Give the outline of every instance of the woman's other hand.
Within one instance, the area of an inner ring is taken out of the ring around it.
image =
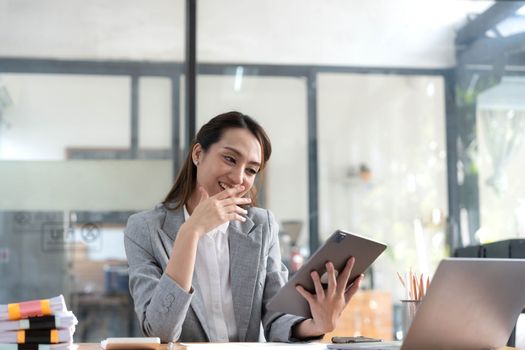
[[[199,202],[192,212],[190,217],[186,223],[186,226],[190,226],[198,233],[199,237],[205,234],[220,225],[226,222],[235,220],[244,222],[247,219],[243,216],[248,212],[240,205],[245,205],[250,203],[252,199],[238,196],[244,191],[244,186],[239,185],[226,189],[210,198],[204,187],[199,187],[200,197]]]
[[[356,259],[352,257],[347,261],[345,268],[337,278],[333,263],[329,261],[326,265],[328,281],[328,286],[325,290],[321,283],[320,277],[317,271],[313,271],[311,275],[315,288],[315,294],[309,292],[299,285],[295,289],[306,299],[310,307],[312,318],[304,321],[297,326],[295,335],[300,338],[305,338],[319,336],[332,331],[336,328],[338,320],[342,312],[353,296],[357,291],[363,278],[363,275],[358,276],[352,285],[347,289],[347,285]]]

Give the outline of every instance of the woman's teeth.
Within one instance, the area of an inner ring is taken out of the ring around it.
[[[224,190],[232,187],[233,186],[229,186],[221,182],[219,182],[219,186]]]

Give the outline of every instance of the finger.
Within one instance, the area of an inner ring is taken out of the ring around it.
[[[345,293],[345,302],[348,303],[354,295],[359,289],[359,287],[364,277],[364,276],[362,273],[347,290]]]
[[[221,215],[223,222],[230,221],[239,221],[244,222],[246,221],[246,217],[236,213],[231,213],[227,214],[223,214]]]
[[[247,219],[243,216],[236,213],[231,213],[226,215],[227,221],[238,221],[245,222],[246,220]]]
[[[318,300],[320,299],[324,299],[325,295],[324,290],[321,283],[319,275],[317,271],[313,271],[312,273],[311,271],[311,277],[314,283],[315,290]]]
[[[351,257],[347,262],[344,269],[337,279],[337,293],[339,294],[344,292],[347,286],[351,273],[353,267],[355,263],[355,258]]]
[[[335,274],[335,270],[334,266],[332,262],[327,262],[329,263],[326,263],[328,282],[328,295],[332,295],[336,292],[337,283]]]
[[[233,213],[237,213],[242,215],[246,215],[248,212],[247,210],[243,208],[236,205],[231,205],[224,207],[225,212],[229,214]]]
[[[236,185],[236,186],[226,189],[219,193],[215,195],[216,198],[220,200],[230,197],[232,197],[239,193],[241,193],[244,189],[245,187],[241,185]]]
[[[201,186],[200,185],[198,189],[200,193],[200,198],[199,203],[209,198],[209,194],[208,193],[205,189],[205,188]]]
[[[297,287],[296,285],[296,289],[301,296],[303,296],[309,304],[311,304],[315,302],[315,297],[309,292],[305,290],[302,286],[298,285]]]
[[[245,197],[230,197],[220,200],[221,204],[226,205],[236,204],[237,205],[242,205],[251,203],[251,198]]]

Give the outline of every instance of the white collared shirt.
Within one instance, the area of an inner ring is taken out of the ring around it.
[[[195,264],[195,276],[206,307],[207,321],[210,334],[210,341],[215,342],[219,342],[238,341],[238,332],[234,314],[231,285],[230,274],[229,248],[227,230],[230,222],[226,222],[207,233],[199,239]],[[190,216],[184,205],[184,212],[185,222]]]

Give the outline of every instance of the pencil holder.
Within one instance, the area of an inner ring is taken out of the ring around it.
[[[408,332],[409,328],[422,301],[423,300],[401,300],[402,308],[402,329],[403,339],[405,338]]]

